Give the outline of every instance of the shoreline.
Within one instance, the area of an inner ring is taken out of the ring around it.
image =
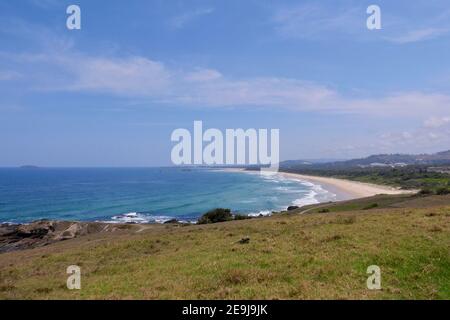
[[[0,223],[0,253],[39,247],[65,240],[77,238],[81,236],[98,233],[125,232],[132,230],[137,233],[157,225],[172,224],[194,224],[191,222],[186,223],[175,217],[167,221],[134,223],[119,221],[76,221],[54,220],[38,220],[27,223],[19,223],[15,224],[7,223]],[[284,172],[276,172],[276,176],[302,183],[306,182],[323,190],[333,195],[334,199],[322,199],[315,197],[313,199],[317,204],[322,203],[349,200],[373,196],[379,194],[401,194],[412,193],[415,191],[401,190],[387,186],[378,185],[342,179],[307,175]],[[226,169],[223,171],[253,174],[259,174],[259,171],[250,171],[243,169]],[[128,218],[136,216],[138,213],[123,215]],[[262,215],[248,215],[256,219]],[[299,207],[309,205],[305,203],[296,205]],[[262,216],[268,216],[273,215],[270,213]],[[286,205],[285,209],[293,204]]]
[[[319,185],[328,191],[335,193],[338,201],[355,199],[369,197],[381,194],[395,195],[404,194],[412,194],[416,191],[409,190],[405,190],[385,185],[380,185],[356,181],[351,180],[327,177],[315,176],[293,173],[279,171],[279,174],[287,178],[297,179]]]
[[[413,194],[418,191],[412,190],[404,190],[384,185],[379,185],[344,179],[307,175],[303,174],[280,171],[274,174],[290,180],[301,182],[307,182],[319,187],[334,197],[326,199],[313,198],[317,201],[315,204],[330,202],[350,200],[374,196],[380,194],[398,195],[401,194]],[[81,223],[100,223],[116,225],[125,224],[134,224],[141,225],[145,224],[156,225],[164,224],[170,221],[176,220],[181,223],[186,223],[193,224],[196,219],[179,219],[176,216],[172,217],[167,216],[166,220],[156,221],[127,221],[97,220],[93,221],[85,220],[72,220]],[[247,173],[248,174],[259,174],[259,171],[246,170],[245,168],[221,168],[220,171]],[[16,222],[0,221],[0,225],[26,225],[40,221],[40,219],[27,222]],[[284,206],[284,209],[295,204],[300,207],[314,203],[297,204],[289,203]],[[138,213],[127,213],[119,215],[128,218],[131,214],[136,215]],[[50,219],[46,221],[65,221],[67,220]],[[253,214],[252,217],[258,217],[259,215]],[[271,212],[273,209],[263,211]],[[263,214],[264,216],[271,214]]]
[[[401,194],[413,194],[417,192],[413,190],[405,190],[385,185],[380,185],[344,179],[318,176],[307,175],[303,174],[279,171],[276,174],[288,179],[312,183],[321,187],[325,190],[336,195],[336,201],[350,200],[374,196],[380,194],[398,195]],[[250,171],[243,168],[227,169],[225,171],[249,173],[260,172],[258,171]]]

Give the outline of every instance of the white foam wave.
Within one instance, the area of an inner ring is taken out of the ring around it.
[[[293,201],[293,204],[300,207],[307,205],[315,204],[328,201],[332,201],[336,199],[336,194],[323,189],[321,185],[317,185],[306,181],[302,181],[301,183],[306,186],[310,187],[311,189],[306,195],[300,198]]]
[[[125,223],[136,224],[157,223],[162,224],[172,219],[176,219],[180,222],[185,223],[191,223],[191,221],[186,221],[180,220],[175,217],[159,215],[153,215],[145,213],[131,212],[129,213],[121,214],[112,217],[110,221],[105,221],[108,223]]]
[[[267,210],[264,210],[260,211],[256,213],[249,213],[248,216],[252,217],[269,216],[272,214],[272,211]]]

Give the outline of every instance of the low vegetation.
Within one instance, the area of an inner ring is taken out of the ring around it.
[[[197,223],[200,224],[207,224],[223,222],[234,220],[240,220],[251,219],[251,217],[246,215],[236,214],[235,215],[231,214],[231,209],[217,208],[212,210],[211,210],[204,214],[198,219]]]
[[[205,224],[223,222],[232,220],[233,218],[232,214],[230,209],[218,208],[215,209],[210,211],[209,211],[201,216],[198,220],[197,224]]]
[[[0,254],[0,299],[262,299],[450,299],[450,196],[400,196],[382,196],[339,203],[311,206],[308,213],[298,214],[306,209],[301,208],[267,218],[188,226],[176,224],[144,226],[113,233],[94,234],[34,249]],[[381,267],[382,290],[367,290],[367,268],[370,264]],[[68,290],[66,268],[70,265],[81,266],[81,290]],[[379,205],[369,210],[362,209],[374,203]],[[328,212],[316,213],[326,208]],[[222,216],[229,217],[225,210]]]

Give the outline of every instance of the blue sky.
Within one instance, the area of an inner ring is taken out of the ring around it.
[[[2,0],[0,7],[0,166],[31,164],[46,166],[135,166],[170,165],[171,133],[176,128],[192,128],[193,120],[202,120],[207,128],[280,128],[281,159],[320,158],[348,158],[388,152],[433,152],[450,148],[450,5],[447,0],[407,1],[262,1],[253,0],[189,1],[112,1]],[[66,7],[74,3],[81,7],[82,30],[66,29]],[[366,7],[375,3],[381,8],[382,30],[366,29]]]

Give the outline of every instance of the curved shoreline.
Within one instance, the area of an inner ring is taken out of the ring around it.
[[[401,194],[411,194],[416,192],[409,190],[404,190],[388,186],[361,182],[343,179],[308,175],[284,172],[279,172],[279,174],[287,178],[296,179],[303,181],[307,181],[321,186],[326,190],[330,191],[336,194],[338,199],[336,200],[348,200],[374,196],[380,194],[388,194],[392,195]]]
[[[369,197],[381,194],[397,195],[400,194],[412,194],[418,192],[413,190],[405,190],[385,185],[380,185],[356,181],[344,179],[309,175],[279,171],[275,174],[281,175],[284,178],[312,183],[321,187],[325,190],[330,192],[336,195],[336,200],[338,201],[355,199]],[[241,168],[239,169],[226,169],[227,171],[242,172],[260,172],[258,171],[248,171]]]

